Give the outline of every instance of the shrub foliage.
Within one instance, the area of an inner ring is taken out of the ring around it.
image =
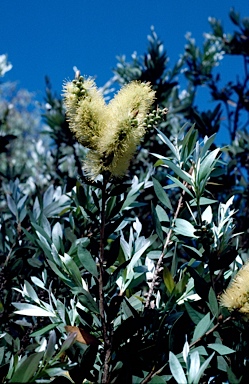
[[[188,34],[184,53],[174,67],[169,69],[166,51],[153,28],[149,37],[148,53],[140,57],[133,54],[130,62],[120,56],[112,79],[102,91],[95,88],[92,81],[84,88],[85,80],[77,73],[74,81],[65,87],[72,92],[65,102],[53,94],[50,83],[46,79],[46,104],[41,125],[40,111],[27,91],[16,90],[13,84],[1,83],[0,98],[1,151],[0,173],[1,203],[0,227],[1,289],[0,314],[1,318],[0,371],[2,383],[52,382],[95,383],[192,383],[219,382],[246,383],[248,375],[248,266],[241,267],[248,261],[248,178],[249,22],[232,9],[229,15],[236,31],[227,35],[218,19],[210,19],[211,32],[207,34],[201,48],[197,46],[192,36]],[[244,72],[225,84],[218,70],[220,61],[228,62],[233,55],[243,62]],[[214,109],[201,111],[197,101],[203,88],[212,99]],[[106,107],[104,98],[115,81],[124,88]],[[131,98],[125,90],[134,89],[140,94],[140,87],[146,90],[149,101]],[[5,57],[0,56],[0,76],[12,68]],[[65,110],[69,108],[70,126],[78,141],[70,130]],[[85,173],[82,160],[92,172]],[[98,100],[92,111],[92,102],[96,96]],[[184,76],[185,90],[179,87]],[[81,130],[88,129],[83,141]],[[143,132],[145,141],[138,144]],[[137,144],[135,156],[130,159]]]

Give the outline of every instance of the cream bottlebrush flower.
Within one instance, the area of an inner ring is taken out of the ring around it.
[[[107,172],[114,176],[119,177],[123,176],[127,169],[137,146],[145,133],[147,118],[151,107],[155,99],[155,93],[148,83],[132,82],[122,88],[110,103],[106,106],[103,96],[97,89],[93,80],[86,80],[81,76],[71,82],[66,82],[63,87],[66,110],[70,128],[80,143],[90,149],[84,162],[84,169],[89,177],[94,178],[100,174]]]
[[[220,302],[221,306],[226,307],[230,311],[238,311],[242,315],[249,319],[249,262],[247,262],[239,271],[231,282],[226,291],[222,294],[220,298]]]
[[[66,82],[63,87],[65,105],[70,129],[75,134],[76,138],[81,144],[90,149],[97,149],[97,144],[102,131],[106,131],[108,120],[108,115],[106,105],[102,94],[98,91],[94,82],[92,79],[85,79],[81,76],[71,82]]]
[[[120,177],[124,175],[129,165],[130,161],[136,150],[137,146],[145,134],[146,126],[145,121],[152,105],[155,99],[155,93],[148,83],[132,82],[123,87],[110,103],[107,107],[109,114],[109,120],[108,125],[98,143],[98,149],[97,153],[89,153],[85,163],[85,169],[87,173],[93,177],[106,171],[111,173],[113,176]]]

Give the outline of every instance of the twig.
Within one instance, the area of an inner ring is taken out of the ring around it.
[[[232,316],[227,317],[224,321],[220,322],[219,322],[203,335],[189,345],[189,348],[193,347],[196,344],[200,342],[203,338],[203,337],[207,336],[215,331],[220,325],[225,323],[230,320],[231,320]]]
[[[150,304],[150,301],[154,291],[154,289],[161,265],[163,261],[164,256],[165,256],[168,245],[169,245],[173,229],[171,227],[167,235],[162,252],[157,262],[152,281],[148,294],[145,305],[145,308],[148,308]],[[178,216],[181,208],[182,206],[183,198],[185,194],[185,190],[183,190],[178,202],[178,204],[174,217],[172,225]],[[187,185],[186,181],[185,183],[184,181],[184,185]]]
[[[103,175],[102,196],[101,216],[100,235],[99,261],[99,307],[102,326],[104,343],[104,353],[105,353],[103,374],[102,379],[102,383],[108,383],[109,373],[109,364],[111,353],[111,340],[109,337],[107,328],[105,308],[104,297],[104,291],[103,289],[104,285],[103,281],[104,271],[104,251],[105,229],[105,216],[106,194],[106,187],[108,180],[106,176],[107,175]]]

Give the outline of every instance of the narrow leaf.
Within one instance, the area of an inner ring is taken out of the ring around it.
[[[198,324],[199,323],[202,318],[203,320],[204,315],[201,313],[197,311],[190,305],[188,301],[185,301],[184,304],[190,318],[194,323],[194,324]]]
[[[166,165],[175,172],[177,176],[178,176],[185,181],[190,185],[192,185],[192,181],[191,177],[188,173],[183,170],[178,166],[176,164],[169,160],[163,160],[164,165]]]
[[[187,381],[182,367],[176,356],[171,352],[169,352],[169,364],[171,372],[173,376],[177,383],[186,384],[187,384]]]
[[[207,313],[203,318],[197,325],[194,331],[193,340],[192,338],[192,343],[194,342],[203,336],[207,331],[212,323],[212,322],[210,318],[210,313]]]
[[[161,185],[157,179],[153,178],[152,177],[154,188],[156,195],[161,203],[165,205],[165,206],[171,210],[173,210],[171,203],[166,193]]]
[[[176,234],[178,234],[189,237],[198,238],[196,237],[199,237],[194,234],[196,231],[195,227],[188,221],[184,219],[178,218],[175,221],[175,226],[173,229]]]
[[[194,195],[191,192],[189,188],[185,185],[178,179],[173,176],[172,176],[168,174],[167,177],[171,180],[179,187],[186,192],[194,199]]]
[[[50,324],[37,331],[31,333],[30,336],[32,337],[41,336],[57,327],[57,326],[62,323],[56,323]]]
[[[195,381],[194,379],[193,384],[198,384],[205,370],[208,366],[210,362],[214,355],[214,352],[202,365],[197,375],[196,376]]]
[[[43,356],[44,352],[39,352],[34,354],[33,354],[28,357],[21,364],[17,369],[12,377],[10,381],[10,383],[28,383],[36,371],[38,367],[39,363]]]
[[[166,266],[164,266],[163,273],[163,277],[164,283],[169,292],[172,293],[172,291],[173,291],[175,287],[175,283],[173,278],[169,270]]]
[[[198,351],[195,350],[195,351],[190,354],[190,367],[188,375],[188,380],[190,384],[195,378],[199,370],[200,366],[200,359]]]
[[[211,287],[209,291],[208,299],[209,303],[209,307],[213,315],[213,316],[217,318],[219,314],[219,308],[217,299],[214,291],[212,287]]]
[[[233,353],[235,353],[236,352],[232,349],[228,347],[223,345],[224,344],[215,343],[211,343],[213,344],[208,344],[207,347],[208,347],[219,353],[221,355],[225,355]]]
[[[37,316],[52,317],[56,317],[56,315],[52,312],[46,310],[37,306],[31,304],[23,303],[11,303],[19,310],[15,311],[16,314],[28,316],[34,316],[39,317]]]
[[[78,256],[81,263],[84,268],[89,272],[96,278],[98,278],[98,272],[96,264],[90,252],[85,248],[80,245],[78,247]]]
[[[156,129],[158,132],[158,136],[169,148],[172,152],[175,158],[178,159],[179,159],[179,154],[177,149],[165,135],[158,129]]]

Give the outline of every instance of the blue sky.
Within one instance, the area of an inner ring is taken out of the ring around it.
[[[5,76],[5,80],[19,81],[19,86],[28,90],[37,92],[38,98],[43,96],[45,87],[44,79],[45,75],[49,76],[54,90],[60,95],[64,78],[74,78],[73,66],[77,66],[83,75],[96,76],[97,85],[101,86],[112,77],[112,70],[117,62],[116,56],[124,54],[128,57],[135,51],[142,55],[147,49],[147,36],[150,32],[150,28],[153,24],[157,34],[163,42],[170,59],[169,67],[173,65],[183,51],[185,40],[184,35],[190,30],[199,44],[203,39],[203,32],[210,31],[208,17],[212,16],[222,20],[225,29],[232,32],[233,28],[228,16],[229,9],[233,7],[244,16],[248,16],[249,10],[248,0],[130,0],[22,0],[1,0],[0,11],[0,54],[6,53],[14,68]]]

